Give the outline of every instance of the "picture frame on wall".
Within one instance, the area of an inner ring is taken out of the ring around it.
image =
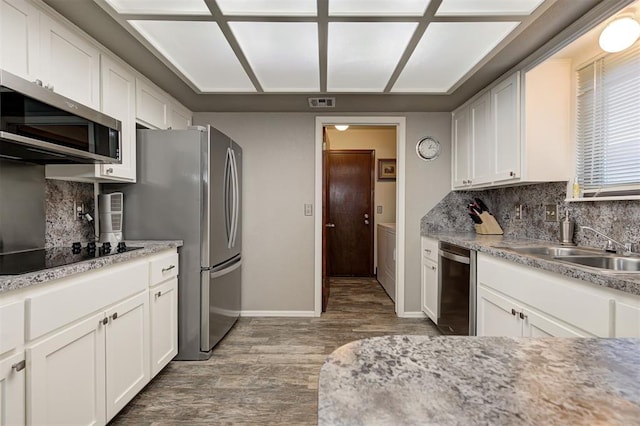
[[[396,180],[396,159],[378,159],[378,180],[381,181],[385,180],[394,181]]]

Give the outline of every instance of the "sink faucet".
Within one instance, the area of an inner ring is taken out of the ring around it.
[[[587,226],[579,226],[583,230],[589,230],[607,239],[607,244],[604,251],[616,253],[616,249],[615,246],[621,247],[624,255],[628,255],[632,253],[632,243],[626,243],[624,244],[617,241],[603,233],[591,227]]]

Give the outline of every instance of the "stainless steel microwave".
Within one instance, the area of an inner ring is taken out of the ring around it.
[[[6,71],[0,69],[0,158],[39,163],[121,163],[121,122],[115,119],[78,103],[36,83],[25,80]]]

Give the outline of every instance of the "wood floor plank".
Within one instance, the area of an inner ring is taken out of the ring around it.
[[[320,318],[240,318],[237,324],[215,349],[211,358],[206,361],[173,361],[111,421],[112,425],[312,425],[317,424],[317,385],[319,370],[327,355],[339,347],[354,340],[389,334],[407,334],[436,335],[440,334],[428,320],[399,318],[394,314],[394,304],[374,278],[331,278],[331,294],[327,310]]]

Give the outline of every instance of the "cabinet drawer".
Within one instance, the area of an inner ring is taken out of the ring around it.
[[[149,271],[147,261],[135,261],[106,267],[99,271],[86,273],[76,278],[69,279],[59,287],[50,291],[26,298],[26,308],[28,321],[27,332],[27,340],[32,340],[56,329],[126,298],[147,289],[149,281]]]
[[[0,306],[0,355],[12,350],[20,346],[24,343],[24,302],[22,300]]]
[[[150,281],[149,285],[153,286],[178,275],[179,271],[179,257],[178,253],[172,252],[149,262],[150,264]]]
[[[422,255],[427,258],[437,263],[438,261],[438,256],[439,244],[438,240],[433,239],[424,237],[422,237]]]
[[[611,337],[613,328],[612,311],[613,298],[588,283],[583,282],[547,272],[516,264],[479,253],[477,271],[477,282],[505,294],[542,312],[598,337]]]

